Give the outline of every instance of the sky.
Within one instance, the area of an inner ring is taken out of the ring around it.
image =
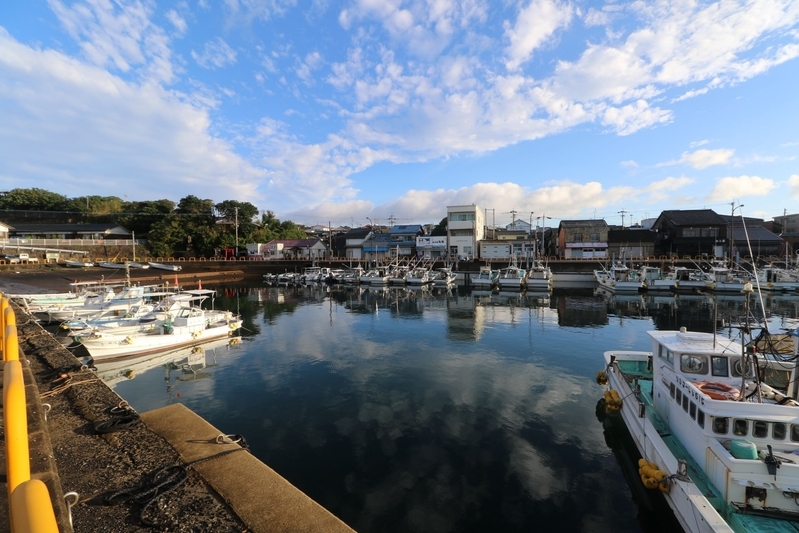
[[[556,225],[562,219],[604,218],[609,224],[631,224],[669,209],[708,209],[766,219],[799,211],[799,3],[795,0],[700,1],[420,0],[192,0],[182,1],[34,0],[4,3],[0,11],[0,190],[37,187],[74,197],[92,194],[133,200],[180,199],[191,194],[204,199],[246,201],[283,219],[305,224],[438,223],[449,205],[479,204],[491,225],[503,226],[515,219]]]

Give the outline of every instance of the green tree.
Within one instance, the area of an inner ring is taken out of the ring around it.
[[[56,211],[64,210],[64,206],[68,200],[66,196],[37,188],[32,188],[26,189],[20,188],[16,188],[11,190],[0,198],[0,209],[19,210],[33,210]]]
[[[254,221],[258,214],[259,210],[256,206],[248,202],[241,202],[234,200],[226,200],[215,205],[216,209],[220,216],[234,224],[238,222],[238,228],[239,242],[253,242],[251,238],[257,227]],[[234,228],[234,244],[235,246],[235,233],[236,229]]]

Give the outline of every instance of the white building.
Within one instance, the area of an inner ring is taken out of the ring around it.
[[[477,258],[479,241],[483,240],[485,236],[485,219],[484,212],[476,203],[471,205],[447,206],[447,212],[448,244],[450,257],[471,260]]]

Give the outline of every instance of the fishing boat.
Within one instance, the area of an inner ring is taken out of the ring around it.
[[[68,260],[64,260],[65,266],[72,268],[84,268],[93,267],[94,265],[91,261]]]
[[[621,416],[642,457],[639,471],[641,483],[650,490],[660,490],[682,526],[688,533],[711,532],[796,532],[799,516],[799,377],[797,370],[799,343],[794,330],[793,354],[788,357],[757,353],[746,348],[747,343],[713,333],[693,332],[681,328],[676,331],[649,331],[652,351],[608,351],[604,353],[605,368],[597,376],[597,382],[606,387],[601,402],[610,416]],[[760,376],[779,376],[769,382]],[[741,332],[751,331],[749,324]]]
[[[98,268],[99,267],[111,269],[124,269],[126,265],[119,263],[102,261],[97,263]]]
[[[174,265],[152,262],[148,262],[148,265],[152,268],[161,270],[174,271],[181,271],[183,266],[178,265]]]
[[[444,267],[436,270],[433,277],[433,287],[448,287],[455,283],[456,277],[457,279],[457,274],[455,273],[449,268]]]
[[[521,269],[515,265],[510,265],[507,267],[500,269],[498,279],[498,286],[501,291],[522,291],[526,286],[527,273],[525,269]]]
[[[125,266],[136,269],[149,269],[151,265],[144,263],[142,263],[134,261],[129,261],[125,263]]]
[[[600,287],[612,293],[619,292],[637,292],[643,290],[644,284],[637,271],[631,269],[622,263],[618,262],[614,262],[609,269],[603,267],[601,270],[594,270],[594,275],[596,280]]]
[[[535,261],[531,267],[527,271],[526,286],[528,290],[541,291],[547,291],[551,289],[552,285],[552,273],[549,267],[539,261]]]
[[[470,282],[473,288],[477,290],[492,290],[497,284],[497,280],[499,276],[499,270],[493,269],[489,266],[482,266],[478,273],[471,276],[470,278]]]
[[[115,359],[125,357],[147,355],[180,348],[215,339],[232,336],[242,325],[241,319],[228,311],[208,310],[193,306],[181,308],[174,318],[169,317],[162,323],[135,333],[104,331],[95,331],[91,335],[75,337],[89,353],[94,361]]]
[[[416,287],[429,285],[433,280],[433,274],[427,267],[415,267],[407,275],[406,282],[409,286]]]
[[[644,287],[647,292],[670,292],[676,289],[676,279],[663,274],[660,268],[654,266],[644,265],[639,268],[639,276],[643,281]]]

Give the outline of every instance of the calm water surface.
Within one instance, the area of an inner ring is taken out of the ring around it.
[[[121,396],[142,412],[180,401],[226,433],[242,434],[250,445],[252,453],[359,532],[509,532],[537,530],[602,532],[675,531],[674,518],[624,477],[638,458],[620,446],[625,434],[598,419],[596,407],[602,389],[593,380],[602,366],[602,352],[611,349],[650,349],[646,330],[686,327],[711,332],[715,308],[720,316],[741,314],[742,300],[733,298],[716,302],[706,297],[614,298],[586,293],[547,296],[388,289],[272,288],[247,284],[218,286],[216,306],[242,312],[246,327],[240,344],[156,358],[148,363],[98,368]],[[799,298],[768,299],[765,304],[774,326],[797,324]]]

